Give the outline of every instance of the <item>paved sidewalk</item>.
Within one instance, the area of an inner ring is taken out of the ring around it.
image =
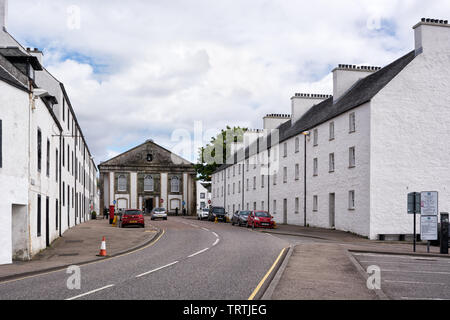
[[[281,278],[274,291],[272,297],[273,300],[372,300],[377,299],[377,295],[367,289],[366,282],[361,276],[356,268],[348,258],[346,251],[339,244],[316,243],[298,245],[293,248],[293,252]]]
[[[109,220],[93,220],[76,226],[64,233],[62,237],[54,241],[51,246],[34,257],[32,261],[22,262],[17,261],[10,265],[0,265],[0,280],[22,274],[38,272],[42,270],[50,269],[74,264],[75,265],[90,261],[100,260],[104,258],[95,256],[99,254],[102,238],[104,235],[106,238],[106,244],[108,256],[116,255],[141,246],[151,241],[156,235],[158,230],[149,223],[150,219],[146,217],[146,225],[145,229],[139,228],[121,228],[113,227],[109,224]]]
[[[404,241],[374,241],[346,232],[319,228],[315,228],[289,225],[278,225],[276,229],[258,229],[259,232],[266,232],[274,234],[297,236],[323,240],[344,245],[347,249],[354,250],[365,250],[377,252],[397,254],[413,254],[413,246],[412,242]],[[416,250],[418,255],[427,255],[427,247],[425,242],[417,243]],[[445,257],[450,257],[449,255],[439,255],[440,247],[430,246],[430,255],[438,255]]]

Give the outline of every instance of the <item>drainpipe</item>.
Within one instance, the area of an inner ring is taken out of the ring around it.
[[[307,208],[306,204],[307,200],[307,154],[307,137],[311,136],[309,131],[306,131],[302,133],[304,136],[304,227],[307,227]]]

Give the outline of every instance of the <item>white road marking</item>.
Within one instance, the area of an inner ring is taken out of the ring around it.
[[[210,230],[206,228],[202,227],[203,230],[209,232]]]
[[[211,232],[218,238],[219,238],[218,234],[214,232]]]
[[[179,262],[180,261],[176,261],[174,262],[161,267],[155,269],[141,274],[136,276],[136,278],[138,278],[155,272],[163,269],[173,265]]]
[[[419,298],[405,297],[401,297],[401,299],[406,300],[431,300],[442,301],[447,300],[449,299],[433,298]]]
[[[382,272],[393,272],[410,273],[416,273],[433,274],[437,274],[450,275],[450,272],[444,272],[426,271],[417,271],[399,270],[383,270],[382,268]]]
[[[383,280],[384,282],[389,283],[396,283],[411,284],[415,284],[432,285],[438,285],[449,286],[449,284],[443,283],[436,283],[424,282],[406,281],[388,280]]]
[[[114,286],[114,284],[110,285],[97,289],[87,292],[83,294],[78,295],[74,297],[66,299],[67,300],[74,300],[82,297],[85,296],[95,293],[100,291]]]
[[[448,267],[447,265],[439,264],[440,263],[433,264],[418,262],[404,262],[386,261],[360,261],[361,263],[376,264],[398,264],[422,266],[432,266],[437,267],[439,266],[444,267]],[[450,264],[450,260],[449,262],[446,264]]]
[[[199,251],[193,254],[188,256],[188,258],[191,258],[204,252],[208,250],[209,250],[209,248],[205,248],[205,249]]]
[[[213,245],[214,246],[215,246],[219,243],[220,239],[218,238],[217,238]]]

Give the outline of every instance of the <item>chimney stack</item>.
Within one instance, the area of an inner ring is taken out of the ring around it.
[[[36,57],[43,68],[43,52],[37,48],[31,49],[32,48],[27,48],[27,50],[28,54],[29,54]]]
[[[331,95],[319,94],[315,94],[297,93],[291,98],[292,104],[292,125],[300,119],[309,109],[315,105],[320,103],[323,101],[332,97]]]
[[[416,55],[423,53],[428,54],[437,53],[439,52],[444,53],[450,51],[450,25],[448,24],[448,20],[426,18],[422,18],[420,22],[413,27],[415,34],[415,49]]]
[[[0,29],[2,29],[2,31],[6,31],[7,25],[8,4],[8,0],[0,0]]]
[[[357,82],[361,79],[366,77],[371,74],[381,69],[380,67],[366,66],[361,66],[340,64],[338,67],[333,70],[333,94],[334,102],[336,101],[345,93]]]
[[[276,129],[277,128],[282,124],[290,120],[291,116],[287,114],[267,114],[263,119],[264,126],[262,127],[266,130]]]

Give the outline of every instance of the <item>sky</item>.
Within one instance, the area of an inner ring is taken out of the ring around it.
[[[9,0],[8,31],[25,46],[43,49],[45,67],[65,85],[90,150],[97,164],[150,139],[192,161],[196,159],[196,150],[199,144],[206,144],[214,134],[227,125],[262,129],[262,118],[268,113],[291,113],[290,99],[296,92],[332,94],[332,69],[339,64],[384,66],[414,49],[414,34],[412,28],[422,17],[450,19],[450,1],[392,0],[349,1],[319,0],[312,1],[214,0],[129,0],[125,1],[109,0]],[[193,138],[197,127],[197,144],[180,143],[180,136]]]

